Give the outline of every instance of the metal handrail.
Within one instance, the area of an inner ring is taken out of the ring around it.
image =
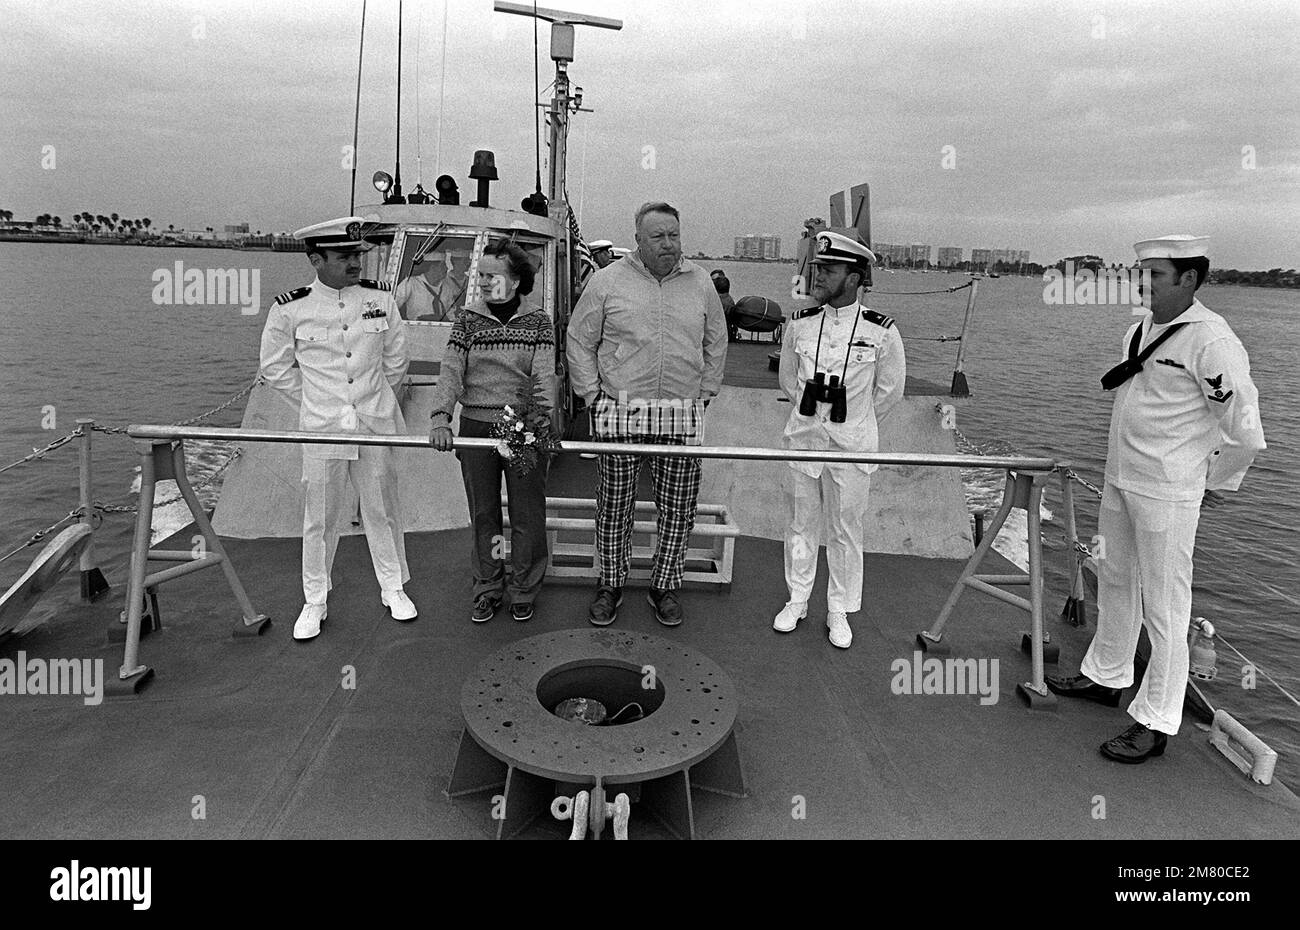
[[[559,452],[702,458],[821,462],[855,464],[910,465],[945,467],[1017,469],[1024,471],[1053,471],[1058,463],[1051,458],[1018,456],[949,455],[928,453],[855,452],[724,446],[698,446],[597,442],[562,441]],[[181,427],[153,424],[132,424],[127,431],[132,438],[158,440],[198,439],[249,442],[286,442],[312,444],[338,444],[430,449],[429,440],[424,436],[339,433],[321,433],[305,431],[232,429],[212,427]],[[497,439],[455,437],[454,449],[494,450],[500,444]]]

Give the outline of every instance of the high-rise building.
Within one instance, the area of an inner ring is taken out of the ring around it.
[[[961,247],[939,247],[937,263],[939,267],[955,267],[961,263],[963,250]]]
[[[931,246],[927,244],[912,244],[909,250],[908,257],[910,262],[915,265],[928,264],[930,260],[931,250]]]
[[[738,258],[776,260],[780,259],[780,236],[748,234],[744,236],[738,236],[734,238],[734,256]]]

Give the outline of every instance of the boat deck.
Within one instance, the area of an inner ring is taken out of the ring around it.
[[[523,636],[584,626],[592,584],[547,584],[532,623],[516,624],[503,612],[486,625],[470,623],[469,530],[408,534],[409,592],[422,613],[413,624],[396,624],[381,605],[363,536],[340,540],[328,618],[319,639],[300,645],[289,635],[301,603],[297,539],[230,540],[229,553],[255,605],[275,620],[265,635],[242,641],[229,636],[238,611],[219,573],[192,574],[161,588],[163,629],[142,640],[142,658],[157,675],[140,695],[86,707],[78,697],[6,697],[0,704],[5,744],[0,773],[8,801],[0,807],[0,836],[59,838],[162,837],[492,837],[491,792],[451,801],[443,796],[461,729],[459,698],[462,680],[485,656]],[[1030,665],[1017,646],[1028,617],[1008,606],[968,591],[948,628],[956,656],[999,659],[998,702],[985,706],[978,697],[893,694],[891,662],[912,658],[913,637],[935,617],[961,567],[960,561],[870,554],[866,558],[866,607],[854,620],[854,647],[836,651],[825,638],[823,579],[804,623],[791,635],[773,633],[770,618],[785,600],[780,542],[744,537],[737,541],[732,591],[686,590],[686,624],[670,631],[656,624],[641,588],[628,587],[616,627],[677,640],[706,654],[731,675],[739,696],[738,739],[749,796],[740,800],[696,792],[696,826],[702,838],[860,837],[1293,838],[1300,834],[1300,802],[1284,785],[1255,786],[1220,757],[1190,718],[1163,757],[1139,766],[1116,765],[1099,756],[1096,746],[1129,724],[1125,713],[1085,702],[1063,702],[1057,712],[1031,713],[1014,694]],[[105,643],[104,628],[121,607],[125,565],[104,565],[115,590],[98,605],[81,605],[71,576],[51,595],[67,603],[57,618],[20,640],[0,643],[0,656],[103,658],[106,676],[116,675],[122,647]],[[592,463],[563,456],[552,493],[591,484]],[[1051,625],[1072,669],[1088,634]],[[632,837],[663,837],[633,806]],[[524,836],[560,836],[558,823],[538,820]],[[192,819],[196,796],[202,796],[207,818]],[[1098,795],[1106,799],[1106,819],[1094,819]],[[1061,603],[1061,591],[1047,596],[1048,615]],[[342,687],[349,669],[355,670],[355,688]],[[801,797],[807,816],[792,816]]]

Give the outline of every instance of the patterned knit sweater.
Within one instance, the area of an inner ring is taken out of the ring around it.
[[[516,405],[516,413],[522,413],[518,406],[530,400],[538,411],[549,418],[553,412],[556,380],[554,324],[546,313],[524,298],[515,314],[504,324],[498,321],[481,301],[473,303],[457,314],[441,364],[438,384],[435,390],[431,417],[435,425],[449,425],[456,403],[462,404],[461,418],[489,422],[495,420],[505,404]]]

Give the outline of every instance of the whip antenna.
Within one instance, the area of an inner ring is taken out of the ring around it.
[[[401,97],[400,93],[401,81],[402,35],[402,0],[399,0],[398,33],[397,60],[397,89],[396,112],[395,163],[394,187],[391,196],[394,200],[401,196],[400,167],[400,129]]]
[[[537,2],[534,0],[533,5],[534,39],[535,79],[533,106],[535,134],[536,168],[536,192],[541,193],[540,166],[540,132],[537,101],[540,96],[540,90],[539,86],[540,78],[538,43],[539,39],[538,33]]]
[[[349,216],[354,215],[355,211],[355,183],[357,167],[357,150],[359,130],[359,113],[364,43],[366,0],[363,0],[360,40],[358,62],[358,69],[355,112],[354,117],[354,136],[352,150],[352,165],[351,178]]]

